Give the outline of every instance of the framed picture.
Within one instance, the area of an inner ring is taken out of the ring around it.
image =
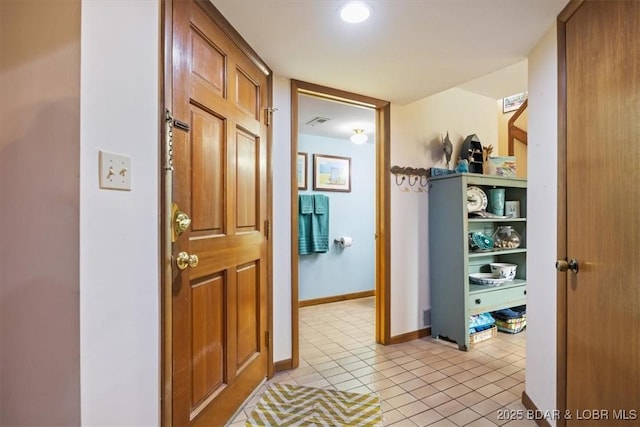
[[[297,152],[297,159],[296,163],[297,167],[297,188],[300,190],[307,190],[307,153],[301,152]]]
[[[350,170],[351,158],[334,156],[319,154],[313,154],[313,179],[314,177],[313,189],[317,191],[332,191],[351,192],[351,172]]]
[[[499,176],[508,177],[516,177],[516,161],[515,156],[499,156],[497,157],[489,157],[487,161],[487,169],[484,174]]]
[[[520,93],[510,96],[503,98],[503,113],[505,113],[517,110],[525,100],[527,97],[527,92]]]

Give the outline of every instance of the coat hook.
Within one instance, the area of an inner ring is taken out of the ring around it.
[[[426,192],[423,188],[427,186],[429,181],[428,182],[429,175],[427,169],[423,168],[403,167],[395,165],[390,168],[390,172],[394,175],[396,184],[398,187],[408,183],[411,188],[419,182],[421,188],[412,191],[419,192]],[[408,188],[402,188],[401,191],[405,192],[409,192],[412,190]]]

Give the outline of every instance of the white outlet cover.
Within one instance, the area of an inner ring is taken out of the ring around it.
[[[109,189],[131,191],[131,157],[123,155],[99,151],[99,185],[101,189]]]

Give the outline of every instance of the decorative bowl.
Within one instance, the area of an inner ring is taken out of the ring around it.
[[[479,285],[492,286],[498,286],[510,280],[506,278],[500,278],[496,277],[491,273],[474,273],[469,275],[471,283]]]
[[[515,278],[516,274],[517,265],[508,263],[490,263],[491,272],[494,277],[505,278],[509,280],[513,280]]]

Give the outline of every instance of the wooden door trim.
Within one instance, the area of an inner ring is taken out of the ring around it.
[[[557,22],[558,64],[558,131],[557,164],[557,259],[566,258],[567,248],[566,224],[567,218],[566,207],[567,209],[566,190],[567,175],[566,166],[567,137],[566,84],[566,22],[559,17]],[[558,272],[556,276],[557,287],[556,292],[557,311],[556,330],[556,408],[564,415],[566,408],[566,393],[567,381],[566,374],[567,344],[566,340],[567,326],[567,282],[566,273]],[[561,417],[557,421],[557,427],[565,427],[566,421]]]
[[[373,108],[376,112],[376,185],[376,264],[376,322],[375,331],[376,341],[383,344],[390,344],[390,231],[390,176],[387,172],[390,168],[390,102],[306,82],[291,79],[291,86],[291,249],[291,310],[292,332],[292,350],[291,367],[296,368],[299,364],[299,322],[298,265],[299,257],[297,251],[298,230],[297,225],[297,203],[298,189],[293,183],[297,182],[296,158],[294,154],[298,152],[298,94],[302,93],[318,95],[322,97]]]
[[[267,241],[267,328],[270,338],[267,355],[267,376],[270,380],[275,374],[274,354],[273,347],[273,282],[273,233],[269,231],[269,235]],[[264,115],[269,118],[269,125],[267,129],[267,219],[269,223],[269,230],[272,230],[273,219],[272,215],[273,209],[273,202],[272,197],[273,187],[272,164],[273,121],[270,117],[273,104],[273,75],[270,71],[267,77],[267,107],[270,109]]]
[[[291,204],[290,208],[291,220],[291,302],[291,357],[289,365],[290,369],[296,369],[299,365],[299,313],[298,260],[299,258],[297,249],[298,233],[297,221],[298,211],[297,195],[298,191],[296,184],[297,180],[297,165],[298,139],[298,84],[295,80],[291,80],[291,91],[290,95],[291,101],[291,160],[290,171],[291,193]]]
[[[558,115],[557,180],[557,259],[566,259],[567,255],[567,106],[567,72],[566,49],[566,23],[581,5],[584,0],[571,0],[557,18],[558,92]],[[557,352],[556,357],[556,407],[562,415],[566,412],[567,402],[567,274],[558,272],[557,277],[557,306],[556,339]],[[566,427],[566,420],[561,416],[557,421],[557,427]]]
[[[173,389],[172,378],[172,261],[171,234],[172,172],[165,170],[163,166],[167,163],[166,152],[165,111],[173,105],[172,77],[173,58],[172,54],[173,0],[161,0],[160,12],[161,32],[161,56],[159,85],[161,83],[159,108],[160,124],[160,159],[161,213],[160,230],[161,242],[159,267],[161,271],[160,294],[160,321],[161,355],[160,384],[161,408],[160,421],[162,426],[172,426],[172,393]],[[271,108],[273,97],[272,91],[273,73],[268,66],[214,6],[208,0],[194,0],[263,74],[267,76],[267,107]],[[272,278],[273,252],[272,235],[267,241],[267,329],[273,337],[273,283]],[[272,223],[272,144],[273,130],[271,124],[267,129],[267,219]],[[273,345],[269,345],[267,355],[267,374],[270,379],[275,374],[275,366],[273,360]]]

